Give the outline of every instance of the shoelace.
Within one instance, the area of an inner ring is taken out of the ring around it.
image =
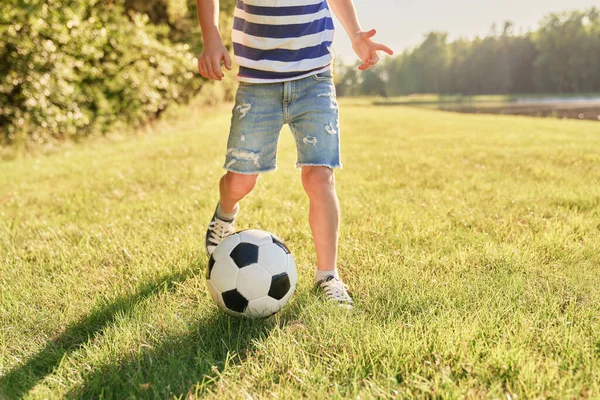
[[[210,222],[209,227],[211,234],[209,238],[210,241],[215,244],[219,244],[224,238],[234,233],[234,230],[229,222],[223,221],[218,218]]]
[[[347,292],[348,286],[344,283],[338,278],[331,276],[322,281],[320,285],[324,290],[327,297],[338,302],[342,302],[352,304],[352,300]]]

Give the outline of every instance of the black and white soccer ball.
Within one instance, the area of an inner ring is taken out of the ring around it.
[[[294,258],[287,246],[280,239],[268,232],[257,230],[245,230],[231,235],[224,239],[215,249],[210,258],[207,270],[207,283],[208,289],[215,303],[223,310],[229,314],[254,318],[263,318],[275,314],[284,307],[294,293],[298,276]]]

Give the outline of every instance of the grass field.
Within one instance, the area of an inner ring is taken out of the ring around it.
[[[262,322],[225,317],[212,303],[203,282],[206,265],[203,243],[206,224],[214,209],[229,120],[228,109],[197,110],[198,116],[164,133],[112,143],[99,141],[46,156],[0,162],[0,398],[302,398],[319,399],[344,398],[600,398],[600,125],[594,122],[456,114],[398,107],[371,107],[341,103],[343,168],[336,177],[343,213],[339,266],[355,297],[356,309],[349,313],[322,302],[312,292],[314,258],[307,218],[307,200],[301,188],[292,138],[286,127],[280,144],[279,171],[265,175],[252,195],[243,202],[238,227],[270,230],[285,240],[296,256],[300,277],[297,293],[281,314]]]

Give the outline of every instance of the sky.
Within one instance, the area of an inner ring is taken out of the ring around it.
[[[373,40],[385,44],[397,53],[416,46],[423,40],[424,34],[432,30],[447,32],[451,39],[462,37],[471,38],[488,34],[493,23],[501,27],[504,21],[509,20],[515,24],[515,31],[535,29],[540,20],[549,13],[577,9],[582,10],[593,6],[600,7],[600,0],[354,0],[361,25],[364,30],[375,28],[378,33]],[[341,25],[336,19],[336,34],[333,46],[336,56],[348,64],[357,59],[352,50],[350,42]]]

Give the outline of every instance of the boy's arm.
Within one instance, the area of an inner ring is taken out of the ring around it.
[[[361,70],[367,70],[377,63],[379,59],[377,52],[379,50],[383,51],[393,56],[393,51],[386,46],[372,41],[371,39],[376,33],[375,28],[367,32],[361,30],[354,5],[353,0],[328,0],[332,10],[341,23],[352,42],[353,49],[362,62],[358,69]]]
[[[198,66],[200,73],[203,77],[220,81],[224,76],[221,67],[221,62],[224,62],[226,68],[231,71],[231,61],[230,56],[226,48],[223,44],[218,28],[219,12],[219,0],[196,0],[198,17],[203,36],[203,49],[201,54],[198,59]]]

